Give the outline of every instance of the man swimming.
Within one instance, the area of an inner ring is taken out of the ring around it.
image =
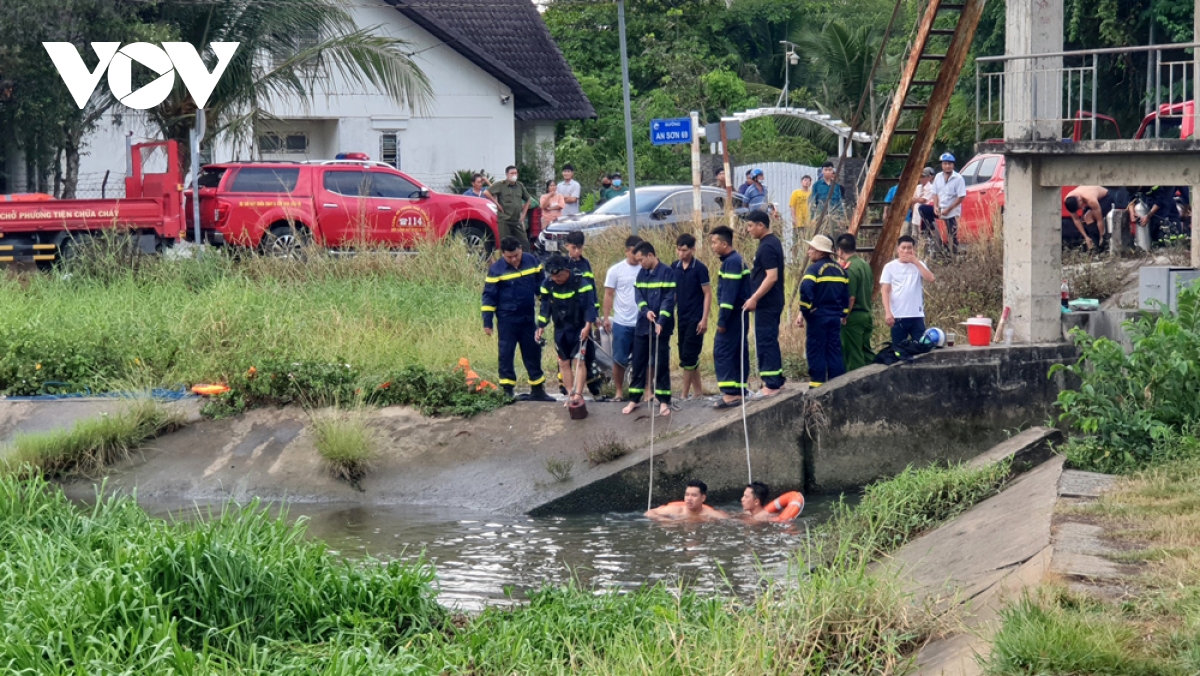
[[[646,511],[645,516],[651,519],[661,521],[673,521],[684,520],[697,521],[720,520],[729,518],[727,514],[721,511],[704,504],[707,496],[707,486],[704,481],[696,480],[688,481],[683,501],[674,502]]]
[[[765,483],[756,481],[746,485],[741,501],[743,511],[742,518],[753,521],[774,522],[786,522],[795,519],[802,512],[804,505],[803,495],[797,491],[787,492],[779,496],[774,500],[769,500],[769,488]]]

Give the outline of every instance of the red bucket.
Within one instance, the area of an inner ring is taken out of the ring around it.
[[[968,335],[968,343],[972,346],[980,347],[990,345],[992,338],[992,319],[980,316],[978,317],[970,318],[966,323]]]

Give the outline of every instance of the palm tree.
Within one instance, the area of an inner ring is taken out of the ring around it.
[[[307,103],[316,92],[315,84],[337,73],[347,84],[374,87],[410,110],[423,111],[433,92],[426,77],[407,52],[408,42],[376,33],[374,27],[357,27],[340,0],[209,0],[189,2],[164,2],[153,6],[149,19],[178,33],[176,39],[193,44],[204,51],[205,64],[211,69],[217,60],[206,48],[211,42],[238,42],[239,47],[206,104],[206,140],[225,133],[240,141],[250,138],[261,122],[272,118],[268,105],[287,97]],[[188,167],[188,137],[198,107],[178,79],[174,90],[163,103],[147,112],[166,138],[181,142],[183,168]]]
[[[851,28],[839,21],[830,21],[819,29],[802,29],[792,39],[809,60],[819,80],[816,103],[825,112],[836,116],[850,124],[864,92],[870,92],[871,104],[864,112],[874,124],[874,88],[886,75],[886,62],[881,62],[872,79],[871,72],[879,48],[875,32],[870,26],[863,25]],[[859,127],[864,127],[860,118]]]

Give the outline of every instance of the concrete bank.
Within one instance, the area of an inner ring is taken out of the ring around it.
[[[617,403],[589,403],[590,418],[572,422],[556,404],[519,404],[469,419],[430,419],[404,408],[383,409],[372,415],[383,441],[383,454],[358,491],[325,475],[309,434],[307,413],[299,409],[259,410],[234,419],[201,422],[160,439],[107,477],[110,488],[138,491],[144,499],[171,502],[265,499],[376,504],[447,505],[505,513],[572,513],[645,509],[649,484],[651,421],[646,410],[624,417]],[[869,366],[810,393],[795,384],[778,397],[747,406],[752,475],[779,489],[801,488],[807,492],[840,491],[900,472],[906,465],[973,458],[1015,431],[1046,422],[1063,380],[1046,377],[1052,365],[1075,359],[1072,345],[940,349],[901,366]],[[667,420],[654,420],[654,502],[679,499],[688,480],[698,476],[709,484],[711,501],[737,499],[747,479],[746,447],[740,410],[712,411],[707,402],[689,402]],[[18,416],[0,414],[0,437],[43,420],[64,419],[62,402],[37,403]],[[625,445],[629,453],[612,462],[590,467],[583,449],[610,442]],[[571,463],[570,478],[558,482],[547,472],[547,461]],[[72,483],[70,493],[86,497],[94,491],[93,481]],[[18,405],[0,401],[0,410]]]
[[[1053,414],[1053,404],[1064,385],[1064,374],[1048,377],[1052,365],[1073,362],[1077,351],[1069,344],[947,349],[924,355],[905,365],[865,367],[812,392],[796,387],[768,401],[754,403],[747,410],[753,476],[783,490],[802,486],[806,492],[842,491],[899,473],[908,465],[971,459],[1020,430],[1045,423]],[[655,447],[655,493],[677,499],[689,478],[700,475],[709,485],[711,500],[730,500],[740,496],[747,477],[745,442],[739,412],[734,409]],[[630,509],[645,504],[649,473],[649,454],[644,449],[614,464],[610,476],[565,492],[560,498],[530,507],[536,513],[565,513],[593,508]]]

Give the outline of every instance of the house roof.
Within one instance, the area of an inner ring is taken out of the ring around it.
[[[405,16],[509,87],[514,93],[515,117],[519,120],[595,119],[596,114],[532,0],[386,0]]]

